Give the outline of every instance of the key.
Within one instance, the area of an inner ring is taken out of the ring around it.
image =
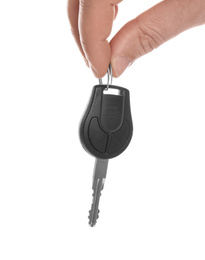
[[[129,91],[125,88],[111,85],[107,91],[107,85],[100,85],[102,84],[94,86],[90,100],[81,122],[79,132],[82,145],[87,152],[95,157],[96,159],[93,178],[93,200],[91,208],[89,212],[89,223],[93,228],[97,221],[99,213],[99,203],[102,189],[103,189],[107,171],[108,164],[108,160],[121,154],[128,146],[132,138],[133,128],[130,105]],[[109,94],[110,90],[114,90],[118,94]]]

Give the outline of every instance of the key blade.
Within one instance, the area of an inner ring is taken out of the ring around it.
[[[93,180],[93,187],[92,185],[93,191],[93,199],[91,209],[89,212],[89,223],[91,227],[95,226],[96,223],[99,216],[99,203],[102,189],[103,189],[107,171],[108,164],[108,160],[106,159],[96,159],[95,167],[94,171]]]
[[[93,176],[93,187],[92,185],[93,190],[95,190],[96,184],[96,182],[100,179],[105,179],[106,177],[107,170],[108,164],[108,159],[100,159],[96,158],[94,171]]]
[[[104,183],[104,179],[98,179],[96,183],[96,184],[93,195],[93,200],[92,204],[91,209],[89,212],[89,224],[91,227],[95,226],[96,223],[98,218],[99,218],[99,204],[101,193],[102,188],[103,190]]]

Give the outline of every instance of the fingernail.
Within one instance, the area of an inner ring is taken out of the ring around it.
[[[85,58],[84,59],[84,60],[86,64],[87,67],[90,68],[88,60]]]
[[[97,76],[97,72],[94,67],[90,64],[90,67],[92,71],[95,76],[96,78]]]
[[[116,75],[119,76],[122,74],[131,63],[130,59],[126,57],[116,57],[115,59],[114,57],[112,64]]]

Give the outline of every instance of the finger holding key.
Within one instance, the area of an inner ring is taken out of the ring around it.
[[[111,62],[113,70],[113,75],[118,78],[135,60],[157,48],[165,42],[186,30],[199,25],[205,24],[205,0],[164,0],[154,6],[127,23],[121,29],[113,38],[110,43],[111,49]],[[193,46],[193,50],[198,46]]]
[[[107,39],[111,32],[113,22],[116,16],[117,12],[117,4],[123,0],[72,0],[68,0],[68,15],[74,37],[84,57],[88,62],[96,77],[100,78],[105,75],[110,62],[111,56],[110,46]]]

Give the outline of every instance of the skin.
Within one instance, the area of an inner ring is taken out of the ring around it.
[[[70,23],[72,32],[80,51],[84,58],[86,63],[92,70],[94,74],[97,78],[102,78],[106,73],[111,61],[114,77],[118,77],[139,57],[150,52],[161,45],[165,42],[186,30],[196,26],[205,24],[205,0],[164,0],[140,15],[123,26],[109,43],[107,39],[111,32],[113,23],[118,11],[118,5],[123,0],[68,0],[68,16]]]

